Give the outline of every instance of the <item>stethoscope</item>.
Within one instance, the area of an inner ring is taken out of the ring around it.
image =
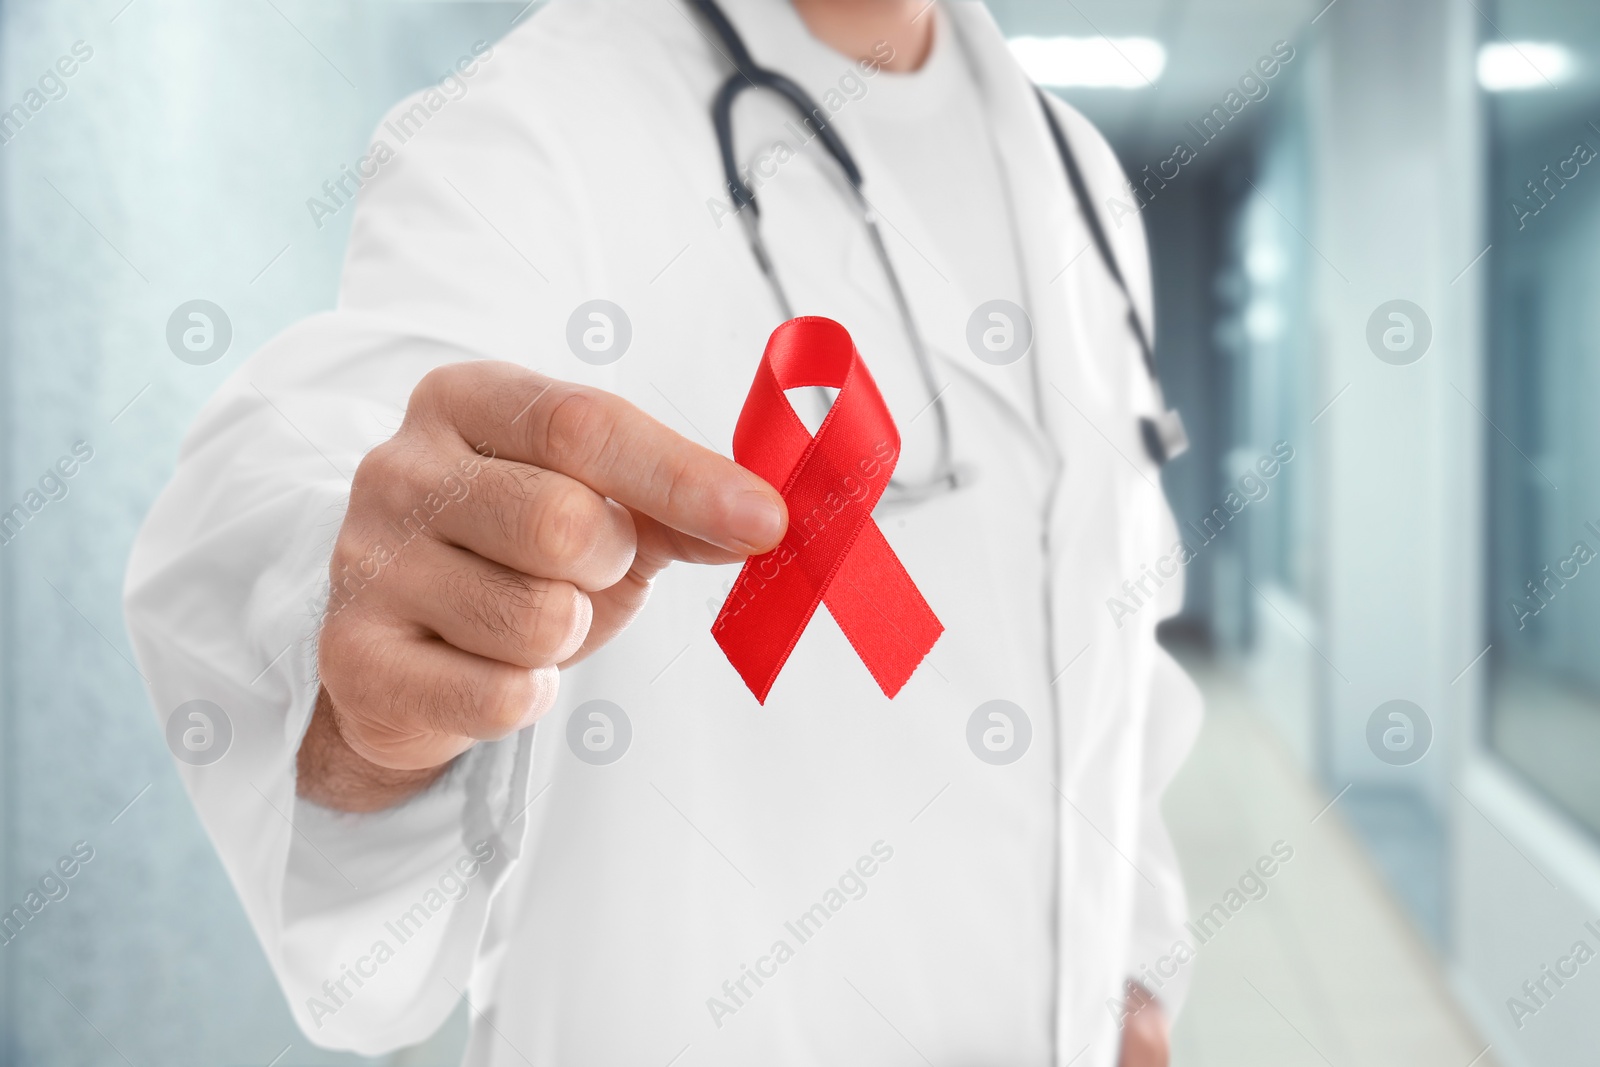
[[[954,462],[949,414],[935,378],[932,362],[884,243],[875,212],[862,192],[863,176],[851,153],[826,118],[827,114],[801,86],[780,73],[759,65],[716,0],[690,0],[735,68],[714,96],[711,113],[727,188],[757,264],[771,288],[785,320],[795,315],[762,235],[759,209],[753,191],[740,175],[736,161],[731,108],[745,89],[767,89],[785,100],[809,126],[846,179],[849,198],[857,210],[884,275],[930,402],[938,432],[938,449],[932,474],[918,481],[891,480],[884,502],[914,503],[960,487],[963,476]],[[1128,324],[1140,348],[1160,415],[1140,419],[1141,437],[1151,459],[1159,465],[1181,454],[1189,445],[1178,411],[1165,406],[1152,348],[1106,234],[1090,200],[1078,163],[1042,90],[1035,89],[1072,192],[1106,269],[1126,300]]]

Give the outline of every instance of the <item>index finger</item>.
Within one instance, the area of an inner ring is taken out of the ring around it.
[[[430,373],[417,390],[425,417],[434,417],[451,427],[471,447],[497,456],[558,471],[687,535],[745,555],[759,554],[776,546],[787,528],[787,511],[779,493],[764,480],[725,457],[678,434],[622,398],[603,391],[552,379],[512,363],[482,361],[450,365]]]

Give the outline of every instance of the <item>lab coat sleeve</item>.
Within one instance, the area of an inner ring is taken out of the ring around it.
[[[1145,985],[1159,999],[1170,1019],[1181,1009],[1193,974],[1193,962],[1173,950],[1181,942],[1194,949],[1186,933],[1187,900],[1178,859],[1161,810],[1161,796],[1192,747],[1201,719],[1201,698],[1191,679],[1163,648],[1151,649],[1143,760],[1139,840],[1135,861],[1145,878],[1135,879],[1137,898],[1129,944],[1128,977]]]
[[[1144,877],[1135,880],[1138,894],[1129,941],[1128,978],[1144,983],[1158,998],[1171,1018],[1182,1006],[1192,974],[1193,963],[1182,963],[1171,976],[1160,973],[1158,966],[1186,936],[1187,902],[1181,868],[1160,807],[1163,795],[1193,746],[1202,720],[1202,698],[1180,665],[1156,642],[1155,624],[1180,612],[1184,596],[1181,566],[1176,579],[1165,583],[1157,609],[1139,630],[1140,652],[1130,660],[1145,674],[1131,690],[1145,696],[1137,865]],[[1153,292],[1150,259],[1139,203],[1127,190],[1127,179],[1107,140],[1080,114],[1058,101],[1052,101],[1065,131],[1080,156],[1093,208],[1097,211],[1128,286],[1135,309],[1154,343]],[[1158,500],[1151,529],[1138,531],[1157,555],[1167,552],[1180,538],[1165,496]],[[1154,413],[1158,404],[1137,350],[1118,356],[1133,376],[1134,417]]]
[[[499,946],[489,943],[508,924],[497,894],[523,846],[533,729],[469,750],[430,790],[387,812],[363,815],[331,812],[296,797],[294,758],[319,692],[316,646],[332,546],[348,503],[351,477],[364,454],[398,430],[412,388],[431,368],[460,359],[513,356],[514,338],[529,332],[528,266],[501,241],[527,242],[554,270],[579,210],[559,204],[562,179],[546,170],[524,127],[514,128],[487,80],[393,156],[360,196],[338,310],[295,325],[248,358],[205,405],[182,445],[176,471],[147,518],[133,550],[125,586],[125,616],[162,727],[177,706],[201,698],[220,707],[233,732],[224,757],[203,767],[180,761],[178,769],[301,1028],[315,1044],[373,1055],[416,1043],[437,1029]],[[485,176],[517,186],[515,199],[490,187]]]
[[[525,804],[530,735],[475,748],[429,791],[395,810],[363,817],[328,812],[295,797],[295,755],[317,697],[316,639],[331,547],[348,500],[348,477],[364,453],[398,426],[405,395],[372,388],[373,378],[408,380],[460,352],[393,333],[358,316],[325,315],[294,327],[250,357],[205,406],[183,445],[176,472],[150,512],[133,550],[125,588],[125,617],[161,726],[178,706],[199,698],[216,704],[233,734],[220,760],[178,768],[301,1028],[317,1044],[374,1054],[422,1040],[443,1021],[466,986],[491,897],[521,845],[513,814]],[[409,914],[404,943],[384,925]]]

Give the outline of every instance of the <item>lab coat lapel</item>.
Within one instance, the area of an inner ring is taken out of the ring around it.
[[[1158,484],[1158,472],[1148,461],[1138,437],[1136,388],[1145,385],[1141,357],[1125,321],[1127,303],[1101,260],[1071,191],[1033,86],[1018,67],[987,10],[977,2],[959,2],[947,8],[971,54],[985,96],[1006,183],[1021,222],[1018,228],[1030,317],[1033,321],[1038,374],[1029,380],[1023,375],[1012,377],[1013,396],[1031,397],[1035,390],[1065,468],[1055,521],[1071,521],[1065,512],[1082,513],[1091,500],[1101,496],[1109,506],[1123,499],[1125,481],[1150,491]],[[1092,543],[1107,555],[1100,562],[1119,575],[1126,566],[1125,549],[1115,537],[1096,536],[1074,544],[1075,552]],[[1074,142],[1081,166],[1093,168],[1091,145]],[[1071,633],[1063,634],[1075,653],[1091,635]],[[1081,606],[1085,602],[1081,590],[1070,601]],[[1072,462],[1079,457],[1093,457],[1093,462]],[[1101,522],[1122,511],[1103,513]]]
[[[982,3],[963,1],[945,7],[970,60],[982,92],[1002,175],[1014,214],[1027,298],[1026,308],[1034,327],[1034,350],[1028,358],[1042,361],[1041,374],[1015,373],[1004,380],[1008,397],[1030,420],[1037,417],[1030,395],[1035,382],[1052,395],[1051,381],[1061,386],[1061,375],[1079,370],[1082,338],[1074,335],[1072,309],[1093,306],[1077,302],[1081,293],[1073,283],[1101,267],[1089,245],[1089,236],[1066,183],[1061,161],[1053,146],[1033,86],[1016,63],[998,27]]]
[[[1062,863],[1067,870],[1104,856],[1104,840],[1126,853],[1136,851],[1135,797],[1110,787],[1116,781],[1138,780],[1126,743],[1117,740],[1144,699],[1133,680],[1145,677],[1156,610],[1142,612],[1133,626],[1114,626],[1105,605],[1126,577],[1137,578],[1170,540],[1172,523],[1159,487],[1159,471],[1143,451],[1134,412],[1143,409],[1148,387],[1136,343],[1124,323],[1128,302],[1109,276],[1072,194],[1033,86],[1016,65],[986,9],[980,3],[949,4],[950,20],[959,25],[986,97],[1005,178],[1021,224],[1018,231],[1038,363],[1032,381],[1062,467],[1048,520],[1053,552],[1050,599],[1058,731],[1058,786],[1077,809],[1062,820]],[[1109,857],[1121,886],[1101,900],[1060,899],[1059,1051],[1070,1058],[1087,1042],[1105,1050],[1116,1044],[1103,1005],[1120,991],[1084,980],[1072,957],[1117,956],[1135,887],[1130,869]],[[1108,185],[1094,170],[1098,146],[1071,141],[1093,187]],[[1107,777],[1108,766],[1126,773]]]

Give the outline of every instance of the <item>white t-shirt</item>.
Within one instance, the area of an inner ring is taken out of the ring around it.
[[[866,128],[878,162],[889,169],[930,231],[937,247],[918,250],[933,260],[938,269],[966,289],[1022,303],[1024,298],[1012,213],[993,144],[985,122],[974,74],[936,3],[924,17],[935,20],[932,48],[921,67],[913,72],[881,71],[870,80],[868,93],[859,101],[861,124]]]

